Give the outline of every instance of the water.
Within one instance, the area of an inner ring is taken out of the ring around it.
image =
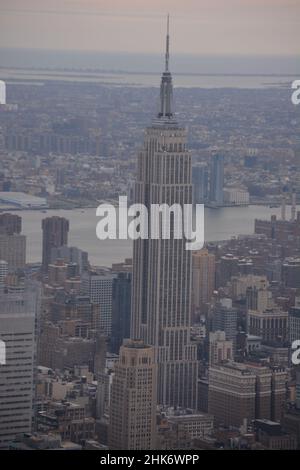
[[[96,238],[96,226],[98,219],[96,216],[96,209],[85,209],[84,211],[77,209],[75,210],[50,210],[45,213],[38,211],[15,211],[22,217],[23,223],[23,232],[27,237],[27,262],[40,262],[42,254],[42,237],[41,222],[43,218],[58,215],[66,218],[70,221],[69,246],[76,246],[88,252],[90,261],[93,265],[109,266],[113,263],[120,262],[126,258],[132,256],[132,242],[129,240],[109,240],[101,241]],[[253,234],[254,230],[254,222],[255,218],[269,219],[273,213],[280,217],[280,208],[271,208],[263,206],[249,206],[247,207],[234,207],[218,209],[205,209],[205,241],[216,241],[229,239],[240,234]]]
[[[163,65],[163,56],[159,54],[143,54],[66,51],[4,49],[0,49],[0,77],[10,83],[16,80],[29,81],[61,80],[99,83],[112,85],[151,86],[157,86]],[[237,88],[259,88],[270,86],[290,85],[300,74],[300,67],[298,57],[288,56],[205,56],[173,54],[171,64],[175,85],[179,87],[224,88],[230,87]]]

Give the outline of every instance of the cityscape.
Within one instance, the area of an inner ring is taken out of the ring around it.
[[[148,36],[133,39],[142,50],[145,41],[147,69],[127,57],[113,67],[101,64],[53,66],[56,57],[42,46],[38,54],[24,45],[24,58],[1,25],[14,19],[21,4],[18,0],[16,9],[0,8],[0,94],[0,451],[46,450],[97,451],[101,463],[119,463],[109,460],[119,450],[125,456],[154,451],[163,458],[151,463],[166,463],[163,456],[174,455],[197,464],[200,451],[300,450],[300,109],[292,95],[300,78],[298,56],[287,71],[265,63],[265,71],[214,72],[211,63],[200,73],[176,66],[177,55],[172,49],[179,21],[191,21],[177,17],[179,10],[167,15],[150,8],[145,18],[159,27],[159,61],[150,61]],[[122,196],[138,214],[133,233],[157,228],[149,213],[154,206],[170,217],[156,219],[163,224],[158,236],[98,238],[99,206],[116,215],[112,227],[123,209],[119,202]],[[198,249],[187,249],[186,221],[176,217],[175,205],[184,213],[185,207],[202,208],[204,241]],[[65,53],[77,63],[89,54],[71,49]],[[35,16],[34,1],[26,0],[25,17]],[[292,7],[277,0],[286,16],[292,17]],[[115,20],[101,9],[102,22]],[[48,68],[38,57],[49,57]],[[115,52],[108,48],[106,54],[113,59]],[[150,211],[143,219],[141,206]],[[68,16],[72,10],[52,14]],[[167,222],[168,237],[161,236]],[[120,37],[115,51],[122,50]],[[130,21],[123,12],[120,21]],[[100,8],[107,2],[94,2]],[[53,15],[45,10],[38,15]]]

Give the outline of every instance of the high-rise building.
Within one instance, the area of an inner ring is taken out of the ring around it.
[[[2,213],[4,214],[0,214],[0,234],[4,234],[8,235],[19,234],[21,233],[22,225],[22,221],[21,217],[15,214],[7,213]]]
[[[129,272],[119,272],[113,280],[112,291],[112,322],[111,333],[110,348],[111,352],[118,354],[124,339],[130,337],[131,309],[131,286],[132,274]]]
[[[112,320],[112,289],[114,274],[104,272],[104,273],[99,274],[96,272],[85,272],[82,277],[82,281],[83,291],[89,296],[92,303],[100,305],[99,331],[108,336],[112,335],[111,334]]]
[[[218,205],[222,205],[224,200],[223,188],[224,186],[224,158],[221,154],[216,154],[212,156],[210,166],[210,201]]]
[[[13,440],[17,434],[27,433],[31,431],[33,412],[34,385],[36,354],[36,328],[40,305],[40,296],[39,287],[34,284],[29,284],[24,287],[24,291],[17,294],[0,294],[0,339],[6,344],[6,363],[0,366],[0,448],[7,448],[9,442]]]
[[[237,328],[237,310],[232,307],[232,300],[225,298],[220,300],[220,301],[216,306],[213,313],[213,327],[214,331],[224,331],[226,335],[226,341],[232,341],[234,351],[236,346]]]
[[[197,163],[192,166],[192,172],[193,194],[193,203],[198,204],[205,203],[208,199],[208,166],[204,163]]]
[[[158,403],[165,405],[195,408],[197,393],[197,365],[196,346],[192,344],[190,337],[191,313],[191,251],[185,249],[186,238],[176,239],[171,236],[174,231],[174,223],[172,223],[170,239],[139,239],[134,241],[133,264],[132,314],[131,337],[141,339],[147,344],[155,346],[155,354],[158,365]],[[191,156],[187,149],[187,134],[185,129],[177,123],[173,112],[172,101],[173,86],[171,74],[169,70],[169,33],[168,31],[165,67],[162,77],[160,95],[160,111],[150,127],[146,128],[144,146],[138,157],[135,197],[136,202],[146,205],[149,215],[151,204],[164,204],[171,206],[175,203],[182,205],[192,203]]]
[[[210,366],[209,373],[209,413],[214,415],[217,423],[229,426],[239,427],[256,419],[273,419],[275,422],[280,420],[283,405],[285,401],[286,389],[287,371],[283,368],[273,368],[261,365],[261,364],[229,362],[226,364]]]
[[[192,257],[192,296],[193,310],[201,313],[204,309],[206,304],[210,302],[213,292],[215,288],[215,255],[209,253],[207,249],[203,249],[199,251],[193,252]]]
[[[296,340],[300,339],[300,297],[296,297],[295,302],[295,306],[294,306],[289,309],[288,325],[289,333],[289,341],[291,344]]]
[[[111,387],[109,427],[109,448],[113,450],[150,450],[155,448],[156,428],[156,368],[154,348],[146,345],[141,341],[136,341],[130,340],[121,345],[119,361],[115,365],[115,372]]]
[[[57,248],[68,244],[69,221],[67,219],[57,216],[53,216],[42,220],[43,240],[42,264],[44,272],[47,272],[48,266],[51,260],[51,252],[52,248]]]
[[[8,264],[8,271],[11,272],[24,268],[26,263],[26,236],[19,234],[10,234],[12,235],[4,234],[0,234],[0,259],[5,260]]]
[[[247,315],[247,325],[248,331],[251,335],[260,336],[264,342],[279,342],[283,343],[288,340],[288,312],[284,311],[279,307],[275,306],[276,307],[271,307],[263,311],[248,310]]]

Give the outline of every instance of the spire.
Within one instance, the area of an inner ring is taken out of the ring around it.
[[[172,107],[173,87],[172,82],[172,78],[171,74],[169,70],[169,60],[170,56],[169,49],[170,42],[169,27],[169,13],[167,19],[167,30],[166,41],[165,64],[165,70],[162,75],[160,91],[160,111],[157,116],[160,122],[166,123],[175,124],[175,121],[173,115]]]
[[[167,20],[167,28],[166,45],[165,63],[165,72],[168,72],[169,70],[169,15],[168,13]]]

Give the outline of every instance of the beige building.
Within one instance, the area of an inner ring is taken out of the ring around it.
[[[247,275],[241,276],[236,276],[231,279],[231,294],[232,298],[236,300],[240,300],[246,297],[247,291],[250,288],[260,290],[267,291],[268,287],[269,287],[269,283],[266,276],[261,276],[251,274]]]
[[[141,341],[133,340],[126,340],[120,348],[120,357],[114,368],[115,373],[112,382],[110,400],[109,433],[108,443],[110,449],[117,450],[150,450],[155,448],[156,438],[156,382],[157,366],[155,362],[154,348],[146,345]]]
[[[217,364],[223,361],[228,360],[233,360],[233,341],[226,341],[226,335],[224,331],[218,331],[214,332],[209,332],[209,364],[212,365]]]
[[[198,366],[196,345],[191,342],[190,330],[191,326],[191,316],[192,260],[191,251],[186,249],[186,240],[184,233],[180,240],[173,236],[176,220],[171,218],[170,239],[157,238],[139,239],[134,241],[133,258],[132,308],[131,337],[138,338],[155,347],[155,356],[158,366],[158,403],[167,406],[179,406],[196,409],[197,393],[197,374]],[[167,46],[166,67],[161,80],[160,110],[150,127],[146,129],[143,148],[138,157],[135,193],[135,202],[145,204],[150,215],[152,204],[166,204],[170,207],[177,203],[183,210],[185,204],[192,204],[192,179],[191,156],[187,148],[187,130],[177,123],[172,107],[172,78],[169,68],[169,54]],[[183,230],[183,220],[178,223]]]
[[[275,421],[279,421],[281,417],[282,408],[285,401],[287,372],[284,368],[274,368],[251,363],[245,363],[229,362],[226,364],[212,366],[209,370],[209,404],[208,409],[210,414],[214,415],[217,423],[238,428],[247,423],[249,424],[253,419],[271,419]]]
[[[215,288],[215,255],[209,253],[207,249],[203,249],[199,251],[193,252],[192,257],[192,296],[193,310],[195,314],[198,310],[201,314],[201,310],[205,309],[205,304],[209,303],[211,299],[213,292]]]

